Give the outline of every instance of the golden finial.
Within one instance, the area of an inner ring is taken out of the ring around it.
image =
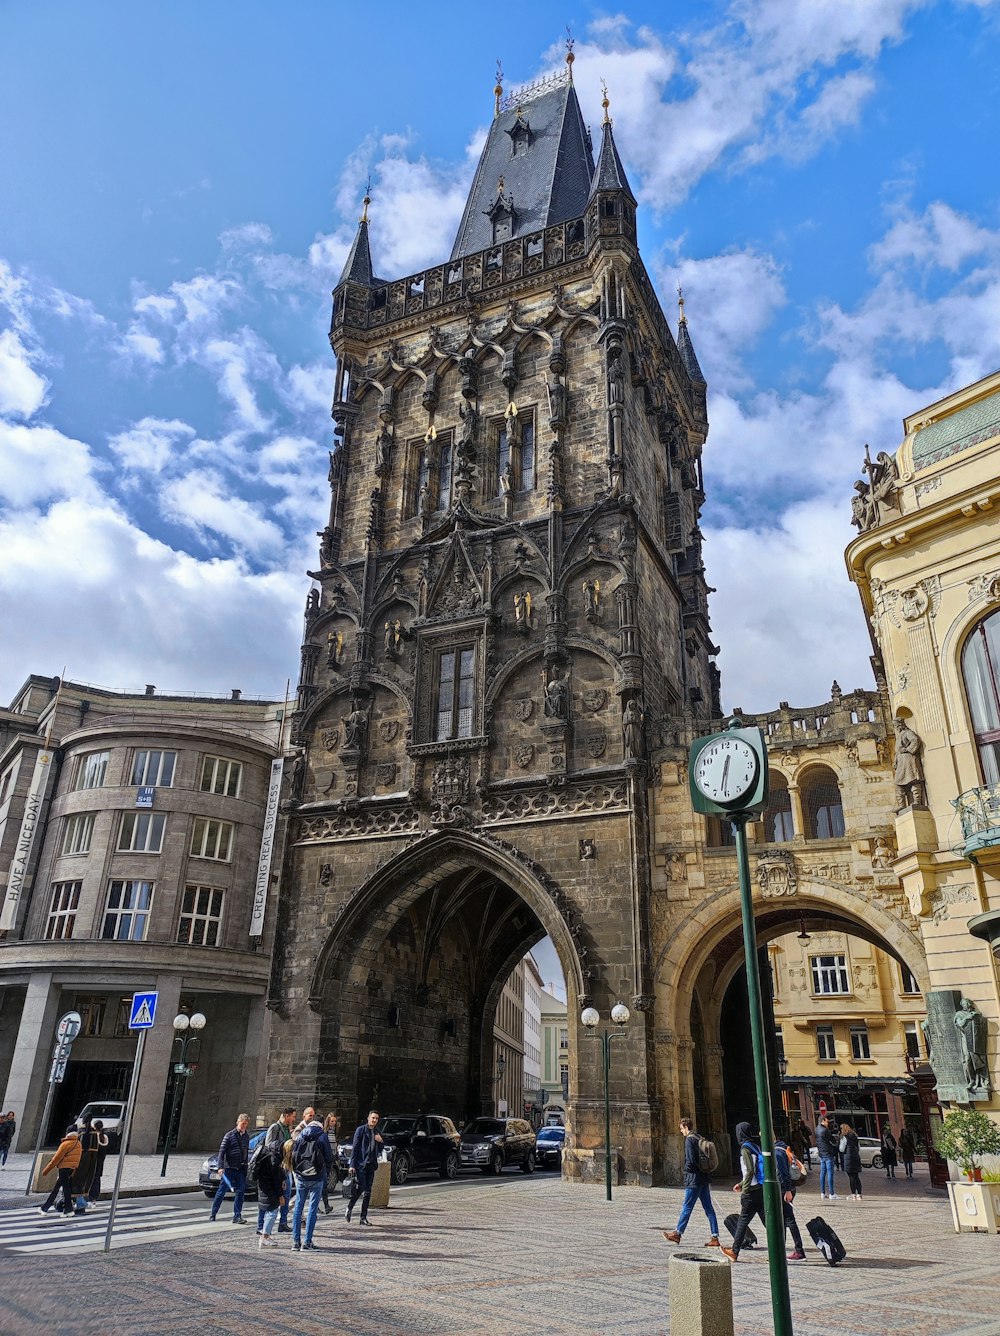
[[[608,112],[609,104],[608,91],[606,81],[602,79],[601,84],[603,97],[602,104],[604,111],[602,125],[613,125]]]
[[[678,297],[679,319],[679,324],[686,324],[685,303],[682,288],[679,284],[677,288]]]
[[[371,178],[369,174],[366,186],[365,194],[363,200],[363,212],[359,222],[368,224],[368,208],[371,202],[370,194],[371,186]]]
[[[503,76],[502,63],[498,57],[496,69],[496,81],[494,90],[495,102],[495,116],[499,116],[501,101],[503,94]]]
[[[575,58],[573,48],[576,40],[572,37],[571,30],[568,25],[566,31],[567,35],[566,42],[567,51],[565,61],[568,69],[569,81],[573,83],[573,73],[572,68]]]

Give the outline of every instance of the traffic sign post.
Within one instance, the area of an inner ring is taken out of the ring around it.
[[[125,1116],[120,1139],[118,1160],[103,1250],[110,1251],[115,1216],[119,1195],[123,1166],[131,1130],[146,1035],[154,1023],[158,993],[154,992],[133,994],[130,1016],[129,1029],[138,1031],[137,1045]]]
[[[57,1025],[56,1040],[48,1081],[48,1087],[24,1196],[31,1194],[37,1162],[48,1126],[56,1085],[64,1079],[73,1042],[79,1034],[82,1027],[82,1018],[78,1012],[73,1011],[63,1015]]]

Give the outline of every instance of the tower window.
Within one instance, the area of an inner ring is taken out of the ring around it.
[[[512,491],[524,492],[534,490],[536,483],[536,455],[533,411],[519,414],[512,431],[507,419],[502,420],[495,425],[494,468],[495,477],[491,480],[493,496],[501,497]],[[506,476],[509,485],[505,486],[503,481]]]
[[[473,733],[475,696],[475,646],[465,645],[441,652],[438,658],[438,696],[436,740],[470,737]]]
[[[781,776],[772,772],[769,801],[764,814],[765,842],[787,842],[793,839],[793,832],[791,800],[787,785]]]
[[[451,501],[452,473],[452,449],[450,441],[446,440],[441,443],[439,449],[437,472],[438,477],[437,498],[437,508],[443,510],[449,508]]]
[[[808,839],[830,839],[843,837],[845,831],[844,814],[839,786],[834,772],[824,765],[812,769],[801,784]]]

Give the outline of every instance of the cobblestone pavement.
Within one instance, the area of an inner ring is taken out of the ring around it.
[[[660,1230],[674,1226],[681,1199],[680,1190],[616,1189],[613,1203],[605,1202],[602,1188],[563,1184],[552,1176],[509,1174],[498,1180],[467,1179],[456,1185],[431,1182],[394,1191],[389,1210],[373,1212],[374,1228],[365,1230],[336,1214],[319,1220],[316,1252],[294,1254],[287,1235],[272,1253],[259,1253],[252,1232],[233,1230],[103,1254],[6,1257],[0,1289],[0,1331],[13,1336],[42,1331],[77,1336],[249,1333],[350,1336],[502,1336],[527,1332],[537,1336],[661,1336],[668,1332],[667,1272],[671,1250]],[[946,1196],[928,1189],[925,1178],[889,1184],[872,1171],[865,1174],[866,1201],[819,1202],[815,1173],[795,1204],[800,1224],[820,1212],[835,1225],[849,1251],[846,1263],[830,1269],[809,1245],[807,1261],[789,1264],[795,1336],[1000,1336],[1000,1257],[997,1237],[954,1233]],[[737,1332],[744,1336],[772,1333],[766,1257],[763,1250],[743,1257],[732,1270]],[[695,1250],[708,1235],[699,1207],[684,1242]],[[714,1196],[722,1215],[734,1201],[723,1184]]]

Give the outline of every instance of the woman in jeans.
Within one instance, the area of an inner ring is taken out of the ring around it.
[[[283,1164],[284,1142],[273,1141],[265,1145],[258,1167],[258,1204],[263,1216],[259,1242],[259,1249],[278,1247],[277,1243],[271,1237],[284,1197],[286,1182]]]
[[[332,1209],[329,1202],[329,1188],[331,1180],[335,1188],[338,1181],[338,1154],[337,1127],[338,1119],[336,1114],[330,1113],[326,1118],[323,1125],[323,1129],[328,1139],[333,1157],[331,1170],[324,1182],[322,1193],[323,1208],[326,1214],[330,1214]]]
[[[852,1200],[862,1201],[861,1184],[861,1166],[860,1148],[858,1138],[850,1124],[842,1123],[840,1127],[841,1135],[839,1146],[840,1152],[843,1158],[844,1169],[849,1179]]]

